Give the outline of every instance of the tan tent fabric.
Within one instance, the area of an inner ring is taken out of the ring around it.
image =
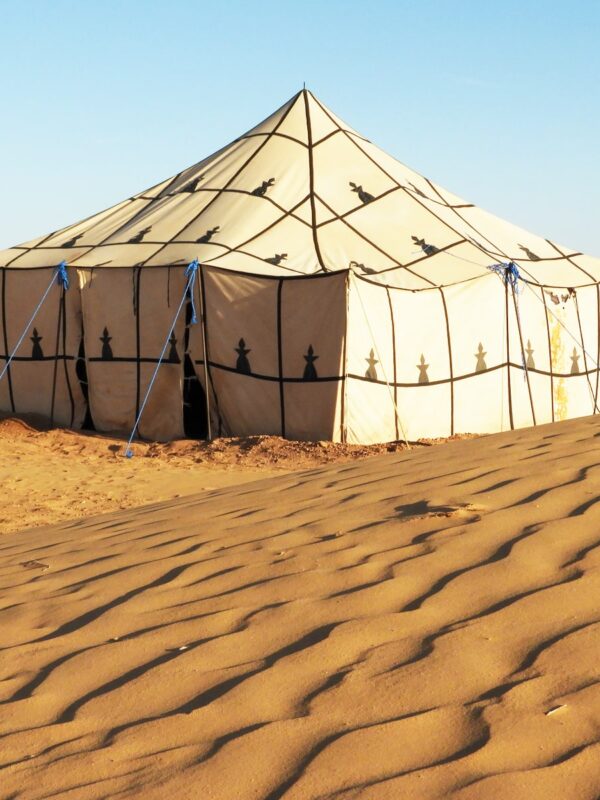
[[[1,321],[3,338],[0,350],[4,355],[0,357],[0,371],[4,366],[8,354],[12,353],[33,311],[52,281],[53,285],[44,303],[18,349],[0,385],[0,409],[7,412],[32,413],[47,418],[57,425],[80,427],[85,415],[85,402],[76,371],[76,365],[81,337],[81,314],[80,299],[77,291],[63,291],[56,282],[53,269],[22,270],[0,270]]]
[[[56,266],[63,260],[81,277],[65,295],[65,347],[49,361],[32,358],[31,331],[0,388],[0,408],[10,411],[34,410],[50,416],[59,424],[82,425],[87,390],[92,421],[98,429],[129,432],[138,413],[179,303],[184,300],[166,362],[160,368],[140,423],[140,435],[163,440],[183,435],[193,419],[206,419],[206,378],[213,434],[220,435],[271,433],[297,438],[370,442],[499,430],[597,412],[599,375],[600,261],[504,222],[443,189],[385,153],[340,120],[309,92],[303,90],[260,124],[208,158],[165,181],[75,225],[0,253],[4,294],[2,309],[4,362]],[[38,319],[45,357],[50,327],[59,328],[59,288],[54,289]],[[186,266],[196,258],[201,263],[193,292],[197,311],[204,302],[205,317],[191,325],[191,297],[184,298]],[[521,274],[516,291],[487,268],[512,262]],[[77,359],[83,329],[86,360]]]

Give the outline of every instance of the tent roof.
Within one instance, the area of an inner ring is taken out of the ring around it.
[[[169,179],[87,219],[46,236],[0,252],[0,266],[23,269],[53,266],[64,260],[75,268],[185,265],[193,259],[233,271],[283,276],[304,275],[351,269],[373,281],[415,291],[467,281],[489,274],[486,267],[498,261],[515,261],[524,277],[547,286],[579,286],[600,280],[600,260],[560,246],[503,221],[448,192],[389,156],[340,120],[307,90],[302,90],[262,123],[213,155]]]

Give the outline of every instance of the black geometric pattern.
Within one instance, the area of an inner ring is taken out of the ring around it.
[[[44,356],[42,348],[40,344],[43,338],[43,337],[39,335],[37,330],[34,326],[32,333],[33,334],[30,338],[32,342],[32,351],[31,358],[34,360],[43,360]]]
[[[308,348],[307,353],[304,357],[305,361],[307,362],[304,369],[303,380],[308,381],[314,381],[318,379],[317,371],[314,362],[320,357],[314,354],[312,343]]]

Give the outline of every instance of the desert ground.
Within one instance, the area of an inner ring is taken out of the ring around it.
[[[1,433],[4,532],[0,539],[0,797],[13,800],[119,798],[235,800],[442,800],[596,800],[600,795],[600,477],[597,418],[586,419],[407,450],[352,453],[314,444],[301,455],[264,441],[213,444],[217,459],[196,444],[139,445],[135,459],[119,458],[117,441],[53,431],[39,432],[8,420]]]

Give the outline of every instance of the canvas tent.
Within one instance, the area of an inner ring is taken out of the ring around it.
[[[2,334],[0,368],[8,359],[59,263],[66,261],[71,287],[52,286],[0,384],[0,410],[19,413],[36,412],[66,426],[94,425],[98,431],[130,431],[181,300],[185,299],[139,425],[141,436],[162,440],[205,432],[207,399],[215,435],[276,434],[299,439],[328,439],[363,443],[501,430],[596,412],[599,380],[600,261],[517,228],[464,201],[395,160],[345,124],[305,89],[255,128],[195,166],[82,222],[0,253]],[[184,298],[186,266],[196,258],[200,265],[191,297]],[[206,313],[192,326],[192,298]]]

